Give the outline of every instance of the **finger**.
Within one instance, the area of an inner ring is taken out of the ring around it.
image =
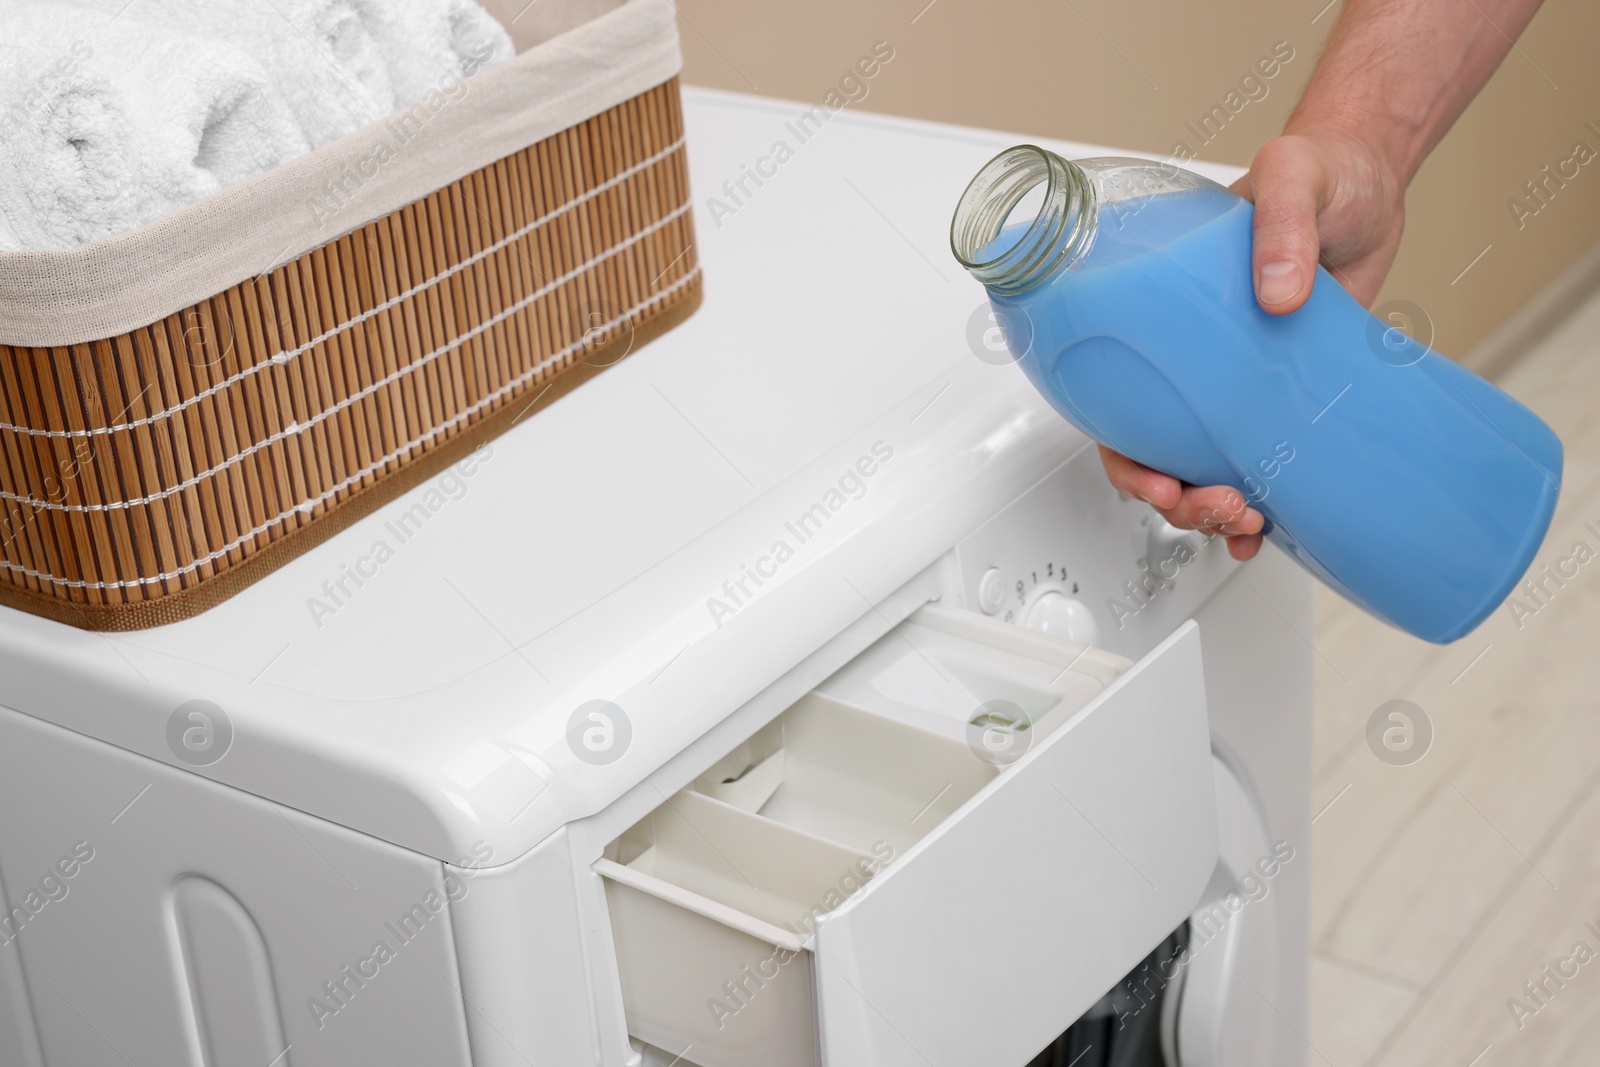
[[[1264,526],[1264,518],[1261,513],[1250,507],[1242,494],[1236,489],[1226,486],[1186,487],[1177,506],[1167,509],[1159,509],[1168,522],[1179,528],[1199,530],[1208,534],[1229,537],[1259,534]]]
[[[1309,297],[1316,277],[1319,243],[1316,218],[1325,189],[1324,168],[1315,149],[1299,138],[1283,137],[1267,143],[1255,157],[1250,172],[1239,182],[1254,203],[1252,269],[1258,304],[1270,314],[1287,314],[1300,308]]]
[[[1229,553],[1234,559],[1242,562],[1250,560],[1258,554],[1263,542],[1262,534],[1256,534],[1236,536],[1227,538],[1226,542]]]
[[[1176,507],[1180,502],[1184,488],[1179,480],[1154,470],[1102,445],[1098,450],[1110,483],[1118,490],[1153,505],[1158,509]]]

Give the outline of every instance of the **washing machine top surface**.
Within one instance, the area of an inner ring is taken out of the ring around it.
[[[153,630],[101,636],[0,608],[0,704],[446,860],[492,838],[498,858],[515,858],[567,822],[600,810],[891,593],[1085,443],[1010,367],[980,360],[966,338],[988,327],[984,294],[948,254],[947,226],[956,197],[985,160],[1022,137],[841,111],[801,140],[793,122],[809,106],[687,88],[684,97],[705,303],[692,318],[461,462],[200,617]],[[210,716],[225,753],[184,748],[193,711]],[[1042,141],[1068,157],[1124,152]]]

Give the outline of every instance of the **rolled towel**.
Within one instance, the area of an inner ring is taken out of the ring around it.
[[[83,70],[85,46],[79,42],[60,54],[0,44],[0,251],[70,247],[107,237],[140,224],[139,165],[125,100],[108,81]],[[0,35],[10,42],[17,39],[0,26]]]
[[[379,49],[375,29],[383,0],[88,0],[100,10],[114,14],[126,10],[128,15],[149,23],[221,39],[259,59],[292,112],[310,147],[317,148],[386,116],[395,109],[395,98],[385,60]]]
[[[398,108],[404,109],[432,94],[446,92],[480,70],[514,57],[514,47],[506,29],[474,0],[389,0],[382,8],[376,27],[380,51],[387,62]]]
[[[131,190],[139,223],[148,222],[308,151],[308,145],[290,111],[259,64],[242,51],[227,44],[168,27],[147,25],[129,14],[113,17],[95,9],[38,0],[0,0],[0,28],[9,39],[52,40],[64,25],[73,27],[83,72],[114,87],[123,99],[125,120],[134,140]]]

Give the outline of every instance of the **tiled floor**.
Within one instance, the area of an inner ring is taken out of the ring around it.
[[[1519,621],[1505,607],[1476,633],[1442,649],[1401,635],[1326,592],[1319,593],[1314,783],[1313,1016],[1307,1065],[1327,1067],[1568,1067],[1600,1063],[1600,299],[1597,295],[1499,382],[1556,427],[1567,447],[1563,492],[1552,530],[1532,569],[1570,557],[1578,573]],[[1395,698],[1412,701],[1432,723],[1433,737],[1424,757],[1403,767],[1379,761],[1366,740],[1366,722],[1378,706]]]

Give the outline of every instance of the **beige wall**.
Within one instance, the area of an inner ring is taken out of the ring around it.
[[[815,102],[879,39],[892,43],[896,56],[870,83],[864,109],[1120,146],[1164,157],[1185,141],[1207,159],[1246,164],[1257,146],[1277,131],[1307,77],[1340,6],[1319,13],[1327,0],[1024,0],[1003,4],[966,0],[823,0],[802,4],[724,0],[677,0],[689,83]],[[1590,0],[1550,0],[1489,87],[1425,167],[1411,189],[1407,239],[1382,299],[1402,298],[1423,306],[1433,320],[1438,348],[1457,357],[1470,350],[1600,240],[1600,159],[1586,167],[1520,228],[1506,203],[1547,165],[1568,159],[1580,139],[1600,153],[1600,102],[1600,5]],[[1294,58],[1203,147],[1190,128],[1281,40],[1294,49]],[[1490,250],[1464,276],[1460,274],[1487,246]],[[1462,17],[1478,17],[1465,1]]]

